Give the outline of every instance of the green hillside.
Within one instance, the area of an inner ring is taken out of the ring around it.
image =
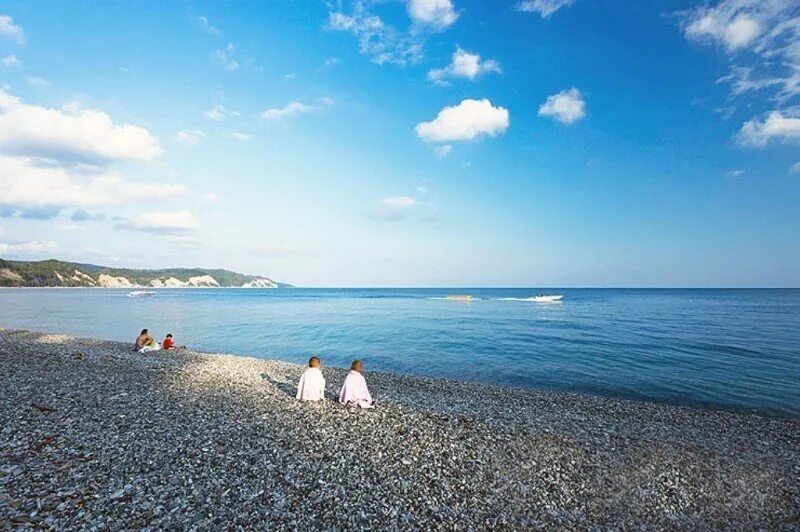
[[[0,287],[85,287],[108,286],[108,279],[101,276],[110,276],[114,278],[123,278],[135,286],[149,287],[154,282],[163,282],[169,279],[187,283],[193,278],[212,277],[222,287],[239,287],[255,281],[265,285],[272,283],[277,287],[292,287],[288,284],[275,282],[266,277],[244,274],[224,269],[178,268],[151,270],[120,268],[111,268],[97,265],[66,262],[53,259],[33,262],[6,260],[0,258]]]

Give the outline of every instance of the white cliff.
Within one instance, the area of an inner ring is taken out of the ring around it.
[[[192,287],[220,287],[219,283],[212,276],[208,275],[204,275],[202,276],[190,277],[186,285]]]
[[[87,274],[76,269],[74,274],[71,279],[77,282],[86,284],[88,286],[95,286],[97,284],[93,278]]]
[[[275,282],[270,279],[266,278],[256,278],[242,285],[242,288],[276,288],[279,286]]]
[[[138,286],[125,277],[121,276],[116,277],[108,274],[100,274],[97,281],[97,285],[101,287],[110,288],[134,288]]]

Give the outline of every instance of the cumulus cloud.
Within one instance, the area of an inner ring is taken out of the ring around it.
[[[480,75],[493,72],[498,73],[502,72],[499,64],[493,60],[486,60],[482,61],[479,54],[466,51],[459,47],[455,51],[452,56],[451,63],[447,66],[443,68],[430,70],[427,75],[428,79],[438,84],[446,84],[448,78],[459,77],[474,80]]]
[[[789,172],[791,174],[796,174],[800,173],[800,162],[796,162],[798,163],[795,163],[790,167]]]
[[[25,259],[33,257],[39,258],[43,255],[48,255],[53,253],[58,249],[58,245],[53,240],[31,240],[33,241],[13,242],[0,242],[0,255],[10,259]]]
[[[0,152],[62,160],[80,160],[98,162],[120,160],[151,160],[162,152],[156,138],[145,128],[128,124],[115,124],[109,115],[101,111],[90,109],[81,109],[71,106],[63,110],[52,109],[28,104],[0,89]]]
[[[23,28],[13,23],[13,18],[7,15],[0,15],[0,36],[12,39],[21,44],[25,41]]]
[[[796,140],[800,139],[800,116],[788,116],[779,111],[772,111],[764,119],[754,118],[744,123],[737,136],[738,141],[742,146],[757,147],[765,147],[772,139],[783,140]]]
[[[197,19],[199,26],[208,34],[215,37],[220,35],[220,30],[210,23],[207,17],[203,16],[199,16]]]
[[[227,70],[233,71],[238,69],[240,65],[234,57],[235,53],[235,47],[232,42],[228,42],[227,46],[223,49],[214,50],[214,58],[218,60],[223,66]]]
[[[407,9],[410,17],[416,24],[427,27],[437,31],[444,30],[453,24],[457,20],[459,15],[455,10],[451,0],[409,0],[407,4]]]
[[[130,220],[119,222],[113,226],[117,229],[129,230],[157,234],[172,234],[192,231],[197,228],[197,223],[192,213],[188,211],[178,211],[176,212],[154,212],[142,214]]]
[[[548,18],[557,11],[563,7],[567,7],[573,4],[576,0],[524,0],[517,4],[517,9],[525,12],[538,13],[543,18]]]
[[[11,54],[4,57],[0,60],[5,67],[13,68],[21,66],[21,62],[16,55]]]
[[[731,169],[725,173],[726,177],[737,177],[743,175],[746,171],[742,169]]]
[[[176,142],[184,144],[194,145],[207,136],[202,130],[196,129],[184,129],[176,133],[175,138]]]
[[[415,130],[418,136],[426,141],[438,142],[465,141],[485,136],[493,137],[504,132],[509,126],[509,114],[506,108],[493,106],[488,99],[477,100],[465,99],[460,104],[442,109],[434,120],[417,124]]]
[[[240,113],[228,109],[224,106],[220,104],[216,104],[210,109],[203,112],[203,115],[208,118],[215,121],[222,121],[228,118],[240,116]]]
[[[372,62],[379,64],[395,64],[401,66],[418,62],[421,58],[424,44],[424,36],[420,31],[415,33],[400,31],[389,25],[385,24],[381,18],[369,12],[361,2],[356,2],[350,15],[340,11],[329,12],[328,29],[350,33],[358,40],[360,52],[369,57]]]
[[[185,186],[178,184],[160,184],[126,181],[116,172],[110,169],[83,165],[62,166],[52,161],[28,157],[0,155],[0,206],[14,207],[20,210],[42,207],[90,207],[126,203],[134,200],[182,194],[186,192]]]
[[[585,109],[586,105],[579,90],[573,87],[550,96],[547,99],[540,107],[538,113],[541,116],[545,116],[550,117],[564,124],[571,124],[579,120],[584,117],[586,113]]]
[[[270,121],[285,119],[298,115],[311,112],[324,110],[332,105],[332,100],[329,98],[322,98],[317,105],[312,105],[304,104],[299,101],[294,101],[282,107],[276,108],[270,108],[263,111],[260,115],[262,119]]]
[[[70,105],[61,110],[46,108],[25,103],[0,89],[0,208],[5,216],[9,215],[22,218],[45,219],[54,217],[64,208],[76,208],[115,204],[167,194],[180,194],[186,191],[183,185],[128,182],[111,167],[117,161],[148,161],[162,152],[156,139],[146,129],[136,126],[115,124],[107,114],[97,110],[85,110]]]
[[[705,3],[680,14],[684,33],[687,38],[694,41],[720,46],[729,57],[731,64],[730,74],[719,81],[730,83],[735,95],[771,88],[777,101],[785,101],[800,94],[800,9],[796,0],[722,0],[711,4]]]

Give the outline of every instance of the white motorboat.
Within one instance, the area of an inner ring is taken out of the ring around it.
[[[134,298],[148,297],[155,296],[156,292],[155,291],[140,290],[136,291],[128,292],[127,297]]]
[[[547,295],[541,294],[531,298],[531,300],[538,303],[543,303],[558,302],[562,300],[564,296],[562,295]]]

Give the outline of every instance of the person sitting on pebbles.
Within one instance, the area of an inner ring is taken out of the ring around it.
[[[150,351],[154,351],[160,349],[159,345],[150,336],[147,329],[143,329],[140,334],[137,338],[136,337],[134,350],[142,353]]]
[[[187,346],[178,346],[174,344],[173,334],[169,332],[161,343],[162,349],[166,350],[185,349]]]
[[[325,380],[320,368],[321,362],[318,357],[312,356],[309,360],[308,367],[302,375],[299,381],[297,389],[296,399],[306,401],[316,401],[324,399],[325,387]]]
[[[363,408],[372,408],[374,405],[373,400],[367,386],[366,381],[363,375],[363,363],[359,360],[354,360],[351,365],[351,370],[347,375],[342,386],[339,396],[339,402],[345,405]]]

